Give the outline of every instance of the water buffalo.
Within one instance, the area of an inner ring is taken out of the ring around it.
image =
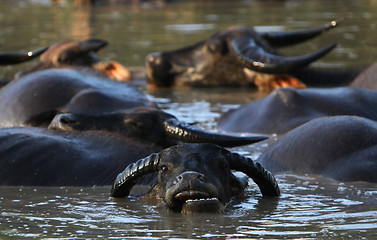
[[[173,116],[154,108],[136,109],[125,112],[119,112],[93,116],[85,115],[66,114],[56,115],[49,128],[22,127],[6,128],[0,129],[0,185],[29,185],[52,186],[76,186],[111,185],[117,174],[129,164],[135,162],[139,159],[173,145],[183,142],[209,142],[224,146],[232,146],[253,143],[267,138],[264,137],[236,137],[204,131],[179,121]]]
[[[341,181],[362,181],[377,182],[377,122],[357,116],[334,116],[315,119],[287,133],[279,139],[260,155],[257,161],[261,163],[273,173],[286,172],[294,172],[314,174],[319,174],[323,176]]]
[[[146,57],[146,65],[148,85],[151,87],[173,87],[196,86],[238,86],[255,85],[261,90],[270,90],[279,87],[289,87],[303,88],[306,86],[301,81],[305,82],[305,79],[297,79],[291,74],[305,66],[322,57],[334,48],[336,44],[332,45],[312,54],[299,57],[284,57],[277,54],[275,48],[288,46],[302,42],[317,36],[338,25],[338,22],[334,21],[329,24],[311,29],[295,32],[280,32],[276,33],[268,32],[267,33],[257,32],[251,28],[240,26],[233,26],[221,32],[215,34],[207,40],[195,44],[181,49],[170,51],[156,53],[152,53]]]
[[[85,41],[67,40],[56,43],[51,46],[41,55],[39,63],[29,69],[19,73],[16,76],[17,78],[40,70],[55,68],[63,68],[78,69],[87,73],[109,78],[118,81],[127,81],[131,80],[131,73],[120,64],[114,61],[104,62],[97,56],[96,52],[109,44],[105,41],[100,39],[90,39]],[[7,63],[5,56],[3,63]]]
[[[48,128],[57,130],[72,131],[100,130],[110,132],[120,133],[125,136],[141,139],[165,147],[177,144],[177,140],[181,140],[185,142],[209,142],[228,147],[232,147],[242,145],[249,144],[266,139],[266,136],[234,136],[203,131],[189,124],[180,121],[174,116],[155,108],[139,108],[127,110],[117,111],[105,114],[105,113],[99,115],[95,114],[75,114],[69,113],[56,115],[50,124]]]
[[[339,87],[341,88],[316,89],[318,88],[301,89],[283,88],[275,90],[266,97],[236,109],[231,110],[221,116],[218,122],[218,129],[225,132],[242,133],[275,134],[283,134],[296,127],[315,118],[326,116],[343,115],[354,115],[377,120],[377,111],[375,107],[377,104],[377,92],[373,90],[347,87]]]
[[[48,125],[55,115],[61,112],[84,113],[98,114],[102,113],[111,112],[121,109],[128,109],[138,107],[152,106],[157,107],[145,95],[136,88],[127,83],[112,81],[108,79],[98,77],[75,70],[71,69],[47,69],[28,74],[18,79],[12,81],[0,90],[0,127],[27,126],[39,126]]]
[[[226,204],[230,202],[231,198],[241,194],[247,185],[247,179],[240,179],[233,175],[232,170],[240,171],[244,173],[256,183],[264,196],[279,196],[280,192],[278,184],[273,175],[260,164],[250,159],[229,151],[215,144],[183,144],[170,147],[158,153],[153,154],[130,165],[121,173],[117,177],[111,190],[111,196],[116,198],[128,196],[132,188],[140,177],[152,173],[158,173],[158,180],[156,185],[147,195],[154,198],[161,199],[166,205],[170,209],[177,212],[185,213],[208,212],[221,212]]]
[[[29,51],[9,52],[5,53],[6,52],[0,53],[0,65],[11,65],[25,62],[33,59],[39,56],[47,50],[49,48],[42,48],[38,49]]]

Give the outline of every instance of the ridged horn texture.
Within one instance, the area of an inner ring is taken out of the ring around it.
[[[143,159],[141,159],[136,162],[131,164],[121,173],[117,176],[113,185],[110,193],[111,197],[119,198],[128,196],[133,186],[135,185],[138,178],[150,173],[158,171],[158,165],[160,161],[160,158],[158,154],[153,154]]]
[[[169,119],[164,122],[165,130],[167,135],[173,138],[183,142],[192,143],[211,143],[216,144],[223,147],[231,147],[245,145],[250,144],[267,139],[269,137],[263,136],[249,136],[251,137],[234,136],[205,131],[194,127],[186,123],[181,122],[176,119]]]
[[[33,59],[37,57],[47,50],[48,48],[49,47],[46,47],[42,48],[30,51],[18,52],[0,53],[0,65],[9,65],[16,64],[28,61]]]
[[[272,173],[264,168],[260,163],[256,162],[249,158],[247,158],[236,153],[231,153],[232,155],[231,159],[229,163],[229,167],[234,170],[243,172],[248,176],[253,179],[253,180],[258,186],[263,196],[280,196],[280,190],[277,182],[275,178]]]
[[[261,37],[268,42],[271,47],[278,47],[276,48],[290,46],[301,43],[314,38],[334,28],[339,25],[341,21],[337,20],[320,26],[305,30],[296,31],[290,32],[257,32]]]
[[[330,52],[338,44],[333,44],[315,53],[297,57],[286,57],[272,54],[267,52],[260,46],[251,38],[245,37],[239,37],[234,39],[229,42],[229,48],[239,62],[245,67],[258,72],[264,73],[277,74],[288,73],[306,66]]]

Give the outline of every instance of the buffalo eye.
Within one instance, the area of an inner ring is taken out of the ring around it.
[[[58,58],[58,62],[64,64],[68,63],[68,58],[65,56],[61,56]]]
[[[168,168],[166,165],[162,165],[160,168],[161,173],[163,173],[167,172]]]

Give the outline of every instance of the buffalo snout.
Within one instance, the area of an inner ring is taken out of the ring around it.
[[[200,173],[192,171],[189,171],[185,172],[176,177],[175,182],[173,183],[177,184],[188,183],[191,185],[194,182],[198,181],[199,182],[203,182],[204,178],[204,175]]]
[[[221,212],[223,208],[223,200],[219,200],[219,195],[218,190],[213,184],[205,182],[205,175],[194,171],[186,171],[175,177],[173,182],[171,186],[167,190],[166,199],[171,208],[175,209],[183,213],[208,212]]]

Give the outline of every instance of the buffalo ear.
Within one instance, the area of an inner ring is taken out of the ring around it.
[[[261,191],[263,196],[280,196],[280,190],[277,182],[275,178],[272,173],[263,167],[260,163],[256,162],[249,158],[244,157],[239,154],[235,153],[231,153],[231,156],[229,162],[231,169],[245,173],[248,176],[253,179],[253,180],[258,186]]]

